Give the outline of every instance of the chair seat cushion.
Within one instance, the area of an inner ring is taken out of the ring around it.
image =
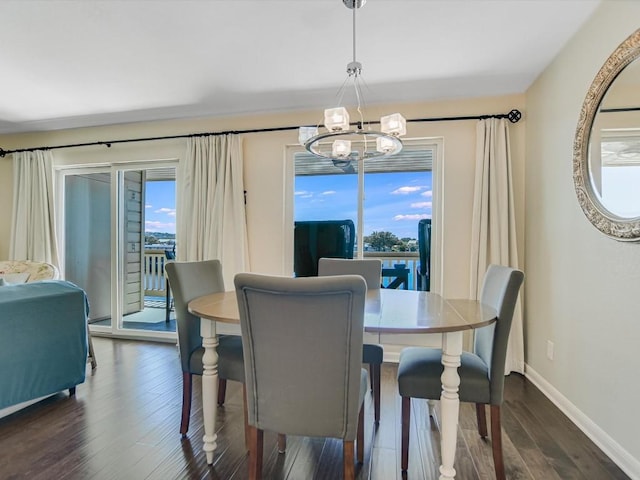
[[[219,343],[217,351],[219,357],[218,361],[219,377],[221,379],[244,382],[244,367],[242,339],[239,335],[218,335]],[[204,348],[200,347],[193,352],[189,360],[190,370],[191,374],[202,375],[203,371],[202,359],[204,352]]]
[[[363,344],[363,363],[368,364],[383,364],[383,346],[376,344]]]
[[[442,349],[418,347],[411,347],[403,350],[400,357],[397,377],[400,396],[436,400],[440,399],[442,389],[441,378],[443,367],[441,361]],[[461,380],[459,392],[460,401],[490,404],[490,384],[488,374],[488,367],[477,355],[467,352],[463,352],[461,358],[461,366],[457,369]]]

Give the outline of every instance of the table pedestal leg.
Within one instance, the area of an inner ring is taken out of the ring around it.
[[[457,432],[459,413],[459,398],[458,391],[460,379],[457,369],[460,365],[463,339],[463,331],[444,333],[443,338],[442,362],[444,369],[441,379],[442,383],[441,406],[442,423],[441,428],[441,453],[440,480],[454,479],[455,475],[454,465],[457,437]]]
[[[213,454],[217,446],[216,442],[217,438],[215,431],[217,411],[216,406],[218,383],[218,356],[217,352],[218,340],[216,333],[216,321],[201,319],[201,335],[203,338],[203,346],[205,350],[203,356],[202,395],[202,404],[204,425],[203,448],[206,454],[207,464],[211,465],[213,462]]]

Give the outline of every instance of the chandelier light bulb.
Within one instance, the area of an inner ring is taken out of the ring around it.
[[[326,109],[324,115],[324,126],[330,131],[344,131],[349,129],[349,115],[345,107],[336,107],[338,108]]]
[[[303,126],[299,128],[299,136],[298,140],[300,144],[304,146],[307,141],[314,136],[318,135],[318,128],[309,126]]]
[[[383,153],[388,153],[393,151],[397,147],[391,139],[384,137],[377,137],[376,140],[376,151]]]
[[[404,117],[399,113],[395,113],[393,114],[381,117],[380,123],[382,132],[391,135],[397,136],[402,136],[406,134],[406,121]]]
[[[332,147],[332,156],[342,159],[347,158],[351,153],[351,141],[347,140],[334,140]]]

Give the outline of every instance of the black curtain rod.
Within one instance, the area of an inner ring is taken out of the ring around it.
[[[622,108],[603,108],[599,110],[602,113],[608,113],[625,112],[636,111],[640,111],[640,107],[624,107]]]
[[[135,142],[152,141],[195,137],[216,136],[230,134],[238,134],[257,133],[281,131],[293,130],[297,130],[300,126],[287,126],[285,127],[278,127],[257,129],[235,130],[216,132],[186,134],[180,135],[126,139],[106,141],[100,141],[52,146],[34,147],[22,149],[8,150],[0,149],[0,157],[4,157],[9,154],[24,152],[29,152],[39,150],[50,150],[68,148],[103,145],[109,148],[115,144]],[[519,110],[514,109],[506,114],[494,114],[473,116],[441,117],[412,119],[408,119],[407,122],[425,122],[448,121],[477,120],[492,118],[506,118],[512,123],[516,123],[521,119],[522,115]],[[365,123],[377,124],[379,121]],[[351,124],[359,126],[359,122]]]

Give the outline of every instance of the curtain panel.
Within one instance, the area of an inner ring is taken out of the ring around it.
[[[238,135],[219,135],[215,136],[193,137],[188,139],[186,153],[179,163],[176,180],[177,196],[177,261],[196,261],[218,259],[222,262],[224,281],[227,286],[232,286],[235,273],[249,271],[249,262],[244,195],[242,139]]]
[[[47,150],[38,150],[31,152],[19,152],[13,154],[13,196],[12,229],[9,255],[12,260],[27,260],[51,263],[59,268],[55,224],[53,181],[53,157],[51,152]]]
[[[489,264],[496,264],[519,268],[517,247],[511,158],[508,125],[505,119],[488,118],[477,122],[476,166],[472,228],[470,287],[470,298],[479,299],[484,275]],[[524,347],[521,293],[516,304],[510,334],[506,358],[505,375],[512,371],[524,373]]]

